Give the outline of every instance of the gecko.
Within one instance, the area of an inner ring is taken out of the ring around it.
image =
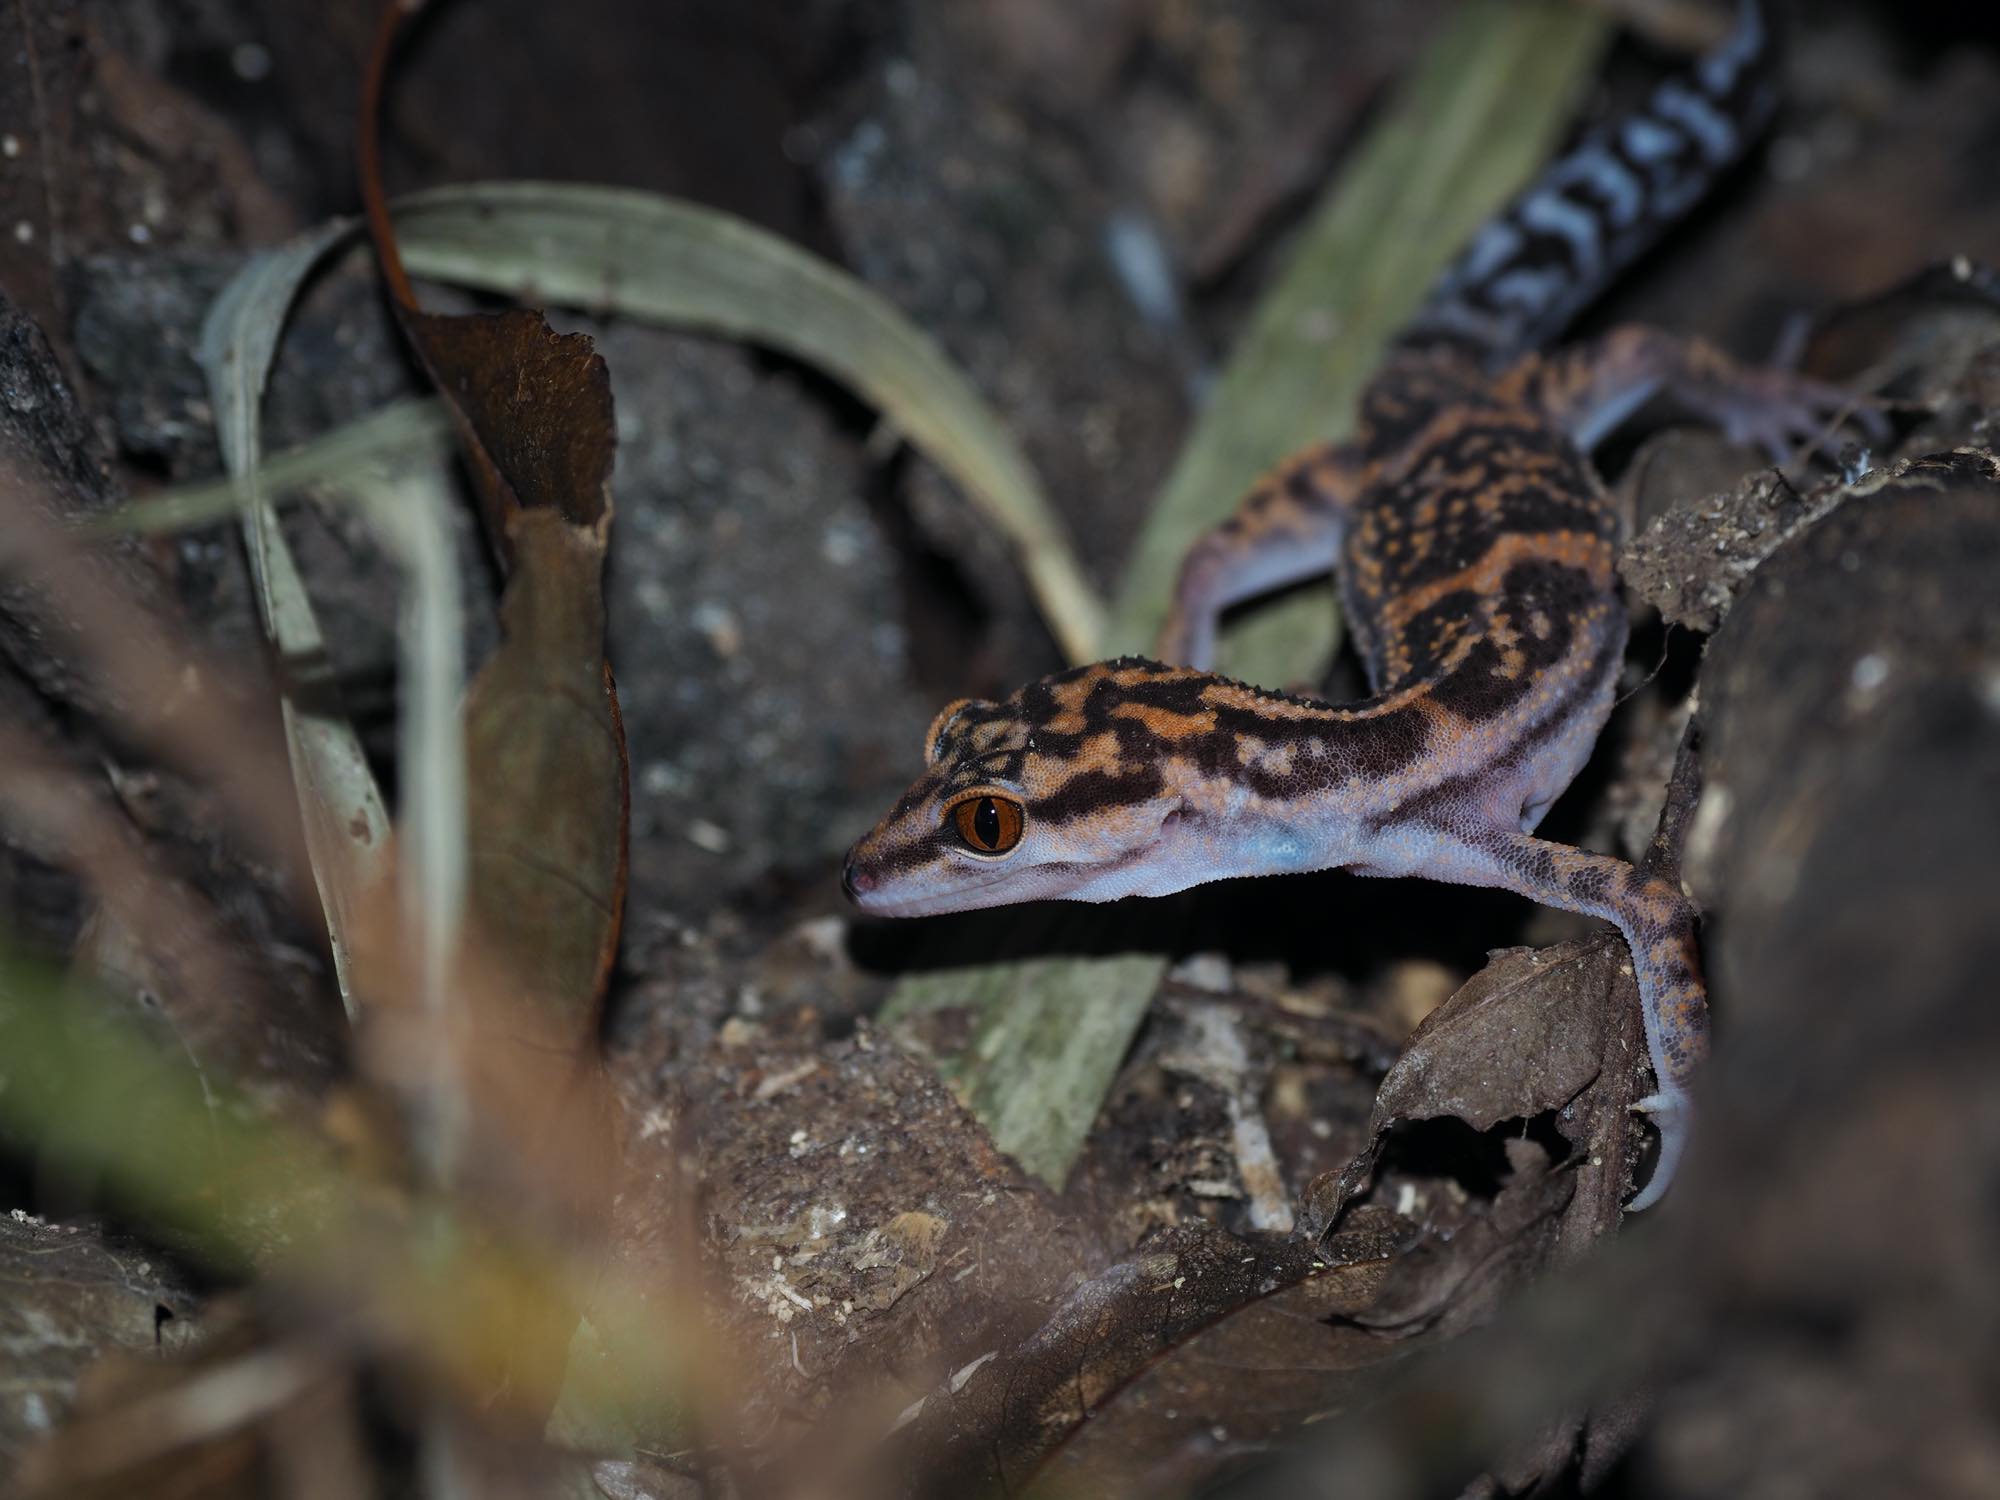
[[[1365,390],[1351,439],[1312,447],[1279,463],[1186,555],[1155,659],[1129,657],[1071,669],[1026,685],[1003,701],[955,700],[928,727],[921,776],[846,857],[843,888],[863,913],[914,916],[1056,898],[1090,902],[1163,895],[1220,879],[1331,869],[1496,888],[1615,924],[1629,946],[1655,1089],[1636,1104],[1660,1135],[1654,1170],[1628,1208],[1645,1209],[1666,1193],[1690,1134],[1692,1085],[1707,1048],[1707,1008],[1694,905],[1675,879],[1534,835],[1542,816],[1583,767],[1612,708],[1629,628],[1614,569],[1626,524],[1589,460],[1595,445],[1657,392],[1780,460],[1823,442],[1855,404],[1845,392],[1781,370],[1742,365],[1706,343],[1638,325],[1551,349],[1570,320],[1741,156],[1775,111],[1775,38],[1758,0],[1740,0],[1728,35],[1656,84],[1640,108],[1586,133],[1484,226],[1443,272]],[[1252,598],[1332,571],[1371,694],[1341,705],[1252,686],[1211,673],[1221,612]]]

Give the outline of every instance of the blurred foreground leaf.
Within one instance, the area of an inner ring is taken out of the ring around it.
[[[320,1138],[267,1114],[224,1081],[200,1079],[145,1038],[130,1018],[0,941],[0,1132],[36,1142],[45,1159],[98,1173],[114,1200],[223,1273],[261,1276],[285,1294],[302,1317],[323,1316],[340,1331],[340,1346],[399,1356],[470,1403],[504,1390],[510,1410],[522,1404],[523,1385],[504,1382],[524,1353],[505,1333],[515,1318],[545,1316],[591,1293],[610,1332],[596,1352],[607,1382],[665,1406],[698,1364],[691,1344],[704,1335],[698,1320],[657,1286],[630,1284],[588,1258],[571,1259],[509,1220],[483,1219],[441,1197],[411,1199],[367,1178]],[[147,1128],[131,1128],[137,1111]]]
[[[397,401],[272,456],[260,466],[254,490],[235,478],[179,484],[124,505],[75,528],[74,535],[85,541],[126,534],[154,534],[209,524],[239,514],[250,502],[275,502],[314,486],[352,486],[357,474],[391,469],[403,462],[446,452],[451,440],[448,416],[441,403],[427,397]]]

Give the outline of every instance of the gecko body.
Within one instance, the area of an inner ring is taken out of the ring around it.
[[[1779,453],[1825,429],[1845,395],[1776,371],[1743,368],[1704,344],[1637,327],[1550,354],[1535,351],[1735,158],[1771,112],[1770,41],[1760,6],[1745,1],[1727,40],[1657,87],[1646,108],[1588,136],[1499,214],[1446,272],[1365,393],[1353,439],[1310,449],[1278,465],[1187,556],[1157,660],[1127,658],[1073,669],[1025,686],[1000,703],[960,699],[939,714],[925,737],[926,770],[848,857],[843,884],[863,911],[905,917],[1051,898],[1097,901],[1162,895],[1218,879],[1332,868],[1499,888],[1616,923],[1630,945],[1657,1089],[1641,1103],[1661,1131],[1661,1158],[1634,1209],[1663,1194],[1687,1137],[1690,1085],[1705,1050],[1706,1009],[1693,906],[1675,883],[1611,857],[1535,838],[1537,822],[1582,767],[1611,709],[1628,630],[1614,569],[1622,521],[1588,460],[1590,447],[1645,399],[1664,388],[1733,435]],[[1255,688],[1210,673],[1218,616],[1233,604],[1327,570],[1337,572],[1352,636],[1373,692],[1338,705]]]

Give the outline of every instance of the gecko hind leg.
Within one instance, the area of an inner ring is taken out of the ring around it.
[[[1533,386],[1526,393],[1584,449],[1591,449],[1655,392],[1664,389],[1734,442],[1761,449],[1774,464],[1786,466],[1803,450],[1819,450],[1831,460],[1839,457],[1842,427],[1851,426],[1867,439],[1878,443],[1888,434],[1887,420],[1876,403],[1849,390],[1778,367],[1741,364],[1707,342],[1642,325],[1623,325],[1594,340],[1574,345],[1524,368],[1518,377]]]

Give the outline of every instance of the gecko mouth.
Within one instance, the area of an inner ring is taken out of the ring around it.
[[[1104,862],[1070,861],[1011,867],[980,880],[957,884],[949,889],[898,897],[892,892],[856,890],[850,882],[847,887],[851,901],[865,914],[890,918],[922,917],[1043,900],[1106,900],[1110,897],[1079,897],[1074,893],[1147,858],[1147,849],[1132,849]]]
[[[1022,872],[1010,869],[974,882],[957,884],[948,890],[916,894],[898,898],[893,891],[857,890],[850,881],[847,892],[855,905],[865,914],[893,918],[918,917],[1009,904],[1015,901],[1037,899],[1037,893],[1014,894],[1002,893],[989,900],[979,900],[981,894],[1002,886],[1039,883],[1020,879]],[[1048,865],[1031,868],[1052,873],[1070,870],[1073,866]]]

